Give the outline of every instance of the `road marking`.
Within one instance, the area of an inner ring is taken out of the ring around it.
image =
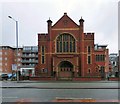
[[[7,98],[5,99],[9,98],[10,99],[15,98],[19,98],[17,97],[0,97],[1,98],[5,98],[3,99]]]
[[[30,98],[24,98],[16,100],[16,102],[32,102],[32,99]]]
[[[100,99],[86,98],[66,98],[56,97],[56,99],[51,102],[120,102],[120,100],[118,99]]]

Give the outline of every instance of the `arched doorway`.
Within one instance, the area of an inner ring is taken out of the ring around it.
[[[71,62],[67,61],[63,61],[59,63],[61,64],[58,65],[58,79],[63,80],[72,80],[73,74],[73,64]]]

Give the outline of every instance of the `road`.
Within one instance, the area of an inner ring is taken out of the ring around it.
[[[98,82],[100,81],[92,82],[70,82],[72,81],[68,82],[66,81],[62,82],[64,81],[49,82],[25,82],[23,81],[18,83],[16,82],[4,81],[3,83],[2,81],[2,86],[5,87],[30,87],[45,88],[118,88],[118,82],[116,81],[108,81]]]
[[[4,86],[2,89],[2,98],[3,102],[49,102],[47,101],[51,102],[55,100],[57,98],[70,98],[91,99],[95,99],[96,101],[103,102],[103,101],[108,102],[117,102],[118,100],[118,84],[117,82],[107,83],[101,82],[93,83],[95,82],[89,83],[69,83],[49,83],[16,83],[12,84],[11,82],[4,82],[3,85]],[[7,83],[9,87],[10,86],[12,86],[7,88]]]
[[[29,101],[32,102],[42,102],[46,101],[44,102],[52,101],[56,99],[56,97],[65,98],[90,98],[98,100],[105,100],[112,101],[112,100],[116,101],[118,98],[118,91],[117,89],[113,90],[109,89],[105,90],[107,89],[96,89],[98,90],[94,89],[24,89],[18,88],[20,89],[13,88],[15,89],[3,89],[3,93],[2,94],[3,98],[3,102],[17,102],[23,100],[25,100],[29,102]]]

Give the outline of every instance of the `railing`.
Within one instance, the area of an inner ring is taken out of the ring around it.
[[[22,55],[22,57],[28,57],[26,58],[30,57],[33,57],[37,58],[39,56],[37,55]]]
[[[34,65],[23,65],[20,67],[25,68],[34,68],[36,66]]]
[[[38,60],[22,60],[22,63],[38,63]]]
[[[22,51],[28,53],[35,52],[33,53],[38,53],[38,50],[24,50]]]

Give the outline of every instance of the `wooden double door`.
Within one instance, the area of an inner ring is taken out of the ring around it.
[[[63,61],[59,64],[58,69],[58,79],[61,80],[72,80],[73,76],[73,67],[72,63],[71,63],[68,61]]]

